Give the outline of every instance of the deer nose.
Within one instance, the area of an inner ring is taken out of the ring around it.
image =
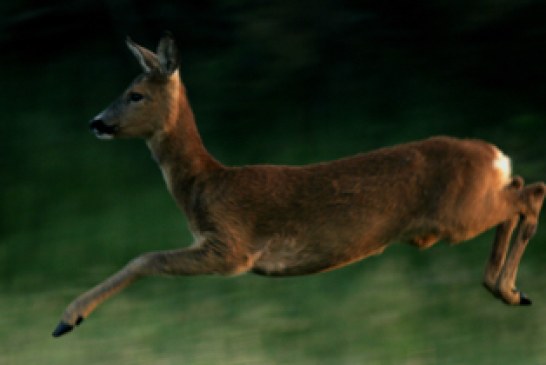
[[[104,128],[105,125],[103,120],[99,119],[95,119],[90,121],[89,128],[93,131],[98,131]]]
[[[117,132],[118,128],[116,125],[109,125],[105,123],[102,119],[98,118],[91,121],[89,126],[92,131],[94,132],[97,137],[107,138],[112,137]]]

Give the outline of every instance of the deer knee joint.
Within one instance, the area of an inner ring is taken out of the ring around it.
[[[527,223],[520,228],[522,231],[521,235],[522,239],[522,240],[527,241],[531,239],[535,234],[537,229],[537,224]]]
[[[530,217],[534,217],[537,221],[546,193],[546,185],[543,183],[537,183],[526,186],[520,193],[520,204],[522,205],[521,210],[522,215]]]
[[[132,260],[128,265],[129,270],[140,276],[148,275],[160,272],[163,266],[164,260],[161,259],[161,253],[157,252],[149,252],[140,255]]]
[[[522,177],[518,176],[514,176],[512,180],[509,186],[509,187],[517,190],[521,190],[522,189],[524,185],[524,181]]]
[[[534,196],[535,199],[540,200],[542,201],[544,198],[546,194],[546,185],[543,183],[537,183],[536,185],[532,186],[532,192]]]

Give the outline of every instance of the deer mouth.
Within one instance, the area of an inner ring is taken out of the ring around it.
[[[90,123],[90,129],[93,131],[97,138],[104,139],[112,139],[119,129],[120,128],[116,125],[110,125],[106,124],[103,120],[98,119],[94,120]]]

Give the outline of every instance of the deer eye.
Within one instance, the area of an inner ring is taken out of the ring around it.
[[[144,97],[142,94],[135,92],[130,92],[128,95],[128,100],[131,102],[137,102],[141,101]]]

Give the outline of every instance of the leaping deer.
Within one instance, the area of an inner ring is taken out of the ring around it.
[[[486,289],[510,305],[529,305],[532,301],[515,287],[518,265],[528,242],[535,232],[546,189],[546,184],[539,182],[525,186],[521,177],[511,177],[511,160],[495,146],[480,140],[464,140],[447,137],[437,137],[381,149],[333,161],[297,167],[264,165],[233,167],[224,166],[209,154],[201,141],[179,72],[176,46],[168,33],[161,38],[156,54],[127,39],[127,45],[144,70],[116,101],[92,120],[89,126],[98,138],[143,137],[160,167],[169,191],[186,216],[196,241],[190,248],[143,253],[106,280],[78,297],[67,308],[52,336],[57,337],[72,330],[102,302],[141,277],[151,275],[189,275],[210,274],[231,275],[249,272],[272,276],[304,275],[335,269],[382,252],[391,242],[404,241],[420,248],[428,248],[440,240],[455,243],[471,239],[496,225],[496,235],[483,280]],[[519,223],[519,228],[509,253],[511,235]]]

